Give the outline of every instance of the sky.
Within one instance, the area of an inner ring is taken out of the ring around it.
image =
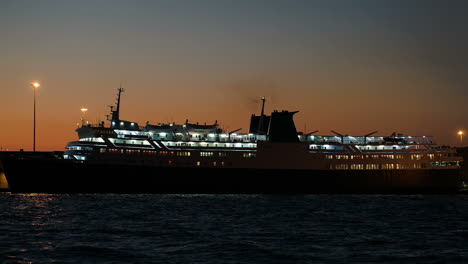
[[[77,140],[76,129],[82,114],[79,108],[88,107],[87,118],[91,124],[105,120],[110,106],[115,103],[116,89],[122,84],[121,119],[138,122],[142,126],[148,121],[154,124],[167,122],[220,123],[222,129],[248,131],[250,114],[260,112],[262,95],[267,97],[266,111],[281,110],[300,111],[295,117],[297,130],[308,132],[319,130],[316,134],[331,135],[331,130],[350,135],[363,135],[375,131],[380,135],[389,135],[394,132],[410,135],[434,136],[439,144],[460,146],[460,139],[455,132],[468,129],[468,5],[468,1],[394,0],[323,1],[303,0],[237,0],[184,0],[102,0],[98,1],[80,0],[0,0],[0,149],[19,150],[32,150],[33,132],[33,89],[29,83],[36,81],[42,83],[36,95],[36,150],[63,150],[68,141]]]

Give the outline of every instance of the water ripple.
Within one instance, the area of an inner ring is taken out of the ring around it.
[[[303,195],[282,196],[262,195],[106,195],[43,195],[39,194],[23,195],[0,193],[0,263],[229,263],[464,263],[468,263],[468,196],[415,196]]]

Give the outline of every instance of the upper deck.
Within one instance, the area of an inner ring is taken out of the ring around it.
[[[201,142],[201,141],[212,142],[229,142],[234,143],[238,142],[251,143],[255,143],[259,141],[269,141],[269,136],[264,134],[248,133],[226,132],[218,128],[217,124],[208,126],[204,128],[193,128],[187,124],[181,125],[171,123],[169,124],[149,125],[142,127],[135,126],[136,129],[129,129],[117,127],[113,128],[106,128],[101,125],[89,125],[83,126],[77,129],[80,139],[84,138],[101,137],[112,137],[126,139],[144,139],[170,141]],[[371,147],[378,146],[386,146],[393,145],[397,146],[406,145],[436,145],[435,139],[431,136],[408,136],[399,134],[398,136],[355,136],[313,135],[305,135],[298,133],[297,137],[300,142],[321,145],[331,144],[354,145]],[[105,128],[106,132],[102,133]]]

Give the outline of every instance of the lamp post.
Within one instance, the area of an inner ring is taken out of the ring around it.
[[[32,88],[33,86],[34,94],[34,110],[33,129],[33,152],[37,151],[36,150],[36,91],[40,86],[41,85],[37,82],[33,82],[35,83],[31,83]]]
[[[462,139],[463,141],[463,136],[464,132],[460,130],[460,132],[459,130],[457,134],[460,136],[460,147],[464,146],[463,145],[463,143]]]

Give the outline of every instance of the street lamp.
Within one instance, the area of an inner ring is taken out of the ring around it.
[[[463,145],[463,143],[462,139],[463,141],[463,136],[464,132],[460,130],[460,132],[459,130],[457,134],[460,136],[460,147],[464,146]]]
[[[37,82],[30,83],[33,88],[34,92],[34,112],[33,129],[33,152],[37,151],[36,150],[35,144],[36,142],[36,91],[40,86],[41,85]]]
[[[82,123],[82,128],[84,125],[85,119],[85,115],[88,110],[87,108],[83,107],[80,109],[82,113],[82,119],[81,117]]]

